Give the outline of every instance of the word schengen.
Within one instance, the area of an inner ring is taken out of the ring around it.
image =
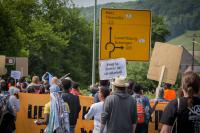
[[[99,71],[100,75],[100,80],[106,80],[113,79],[120,76],[125,77],[127,76],[126,67],[126,60],[123,58],[117,58],[119,59],[104,60],[100,61],[100,68],[99,66],[100,73]]]

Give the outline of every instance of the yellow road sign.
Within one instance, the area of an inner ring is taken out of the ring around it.
[[[100,60],[112,59],[119,58],[125,58],[126,60],[133,61],[148,61],[150,57],[150,52],[151,20],[151,12],[148,10],[144,10],[116,9],[112,9],[102,8],[101,11],[101,20],[100,41]]]

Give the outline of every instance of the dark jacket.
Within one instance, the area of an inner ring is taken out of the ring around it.
[[[101,117],[101,123],[105,125],[106,123],[107,127],[107,133],[132,133],[132,125],[135,124],[136,124],[137,119],[137,115],[136,102],[133,97],[124,91],[120,90],[115,91],[113,94],[106,98],[104,105],[104,110]]]
[[[77,122],[78,116],[81,109],[79,97],[70,93],[63,93],[62,96],[63,100],[68,103],[70,111],[69,120],[70,118],[70,127],[75,127],[75,126]]]

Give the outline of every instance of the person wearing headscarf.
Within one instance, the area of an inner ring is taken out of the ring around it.
[[[44,109],[44,116],[45,120],[43,121],[36,121],[36,124],[41,125],[47,125],[47,126],[44,132],[47,133],[70,133],[69,114],[70,113],[68,104],[64,102],[61,96],[61,92],[60,89],[57,84],[58,79],[57,78],[53,78],[52,80],[52,84],[50,88],[50,102],[46,103]]]

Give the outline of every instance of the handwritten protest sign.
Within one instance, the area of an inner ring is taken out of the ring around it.
[[[119,76],[124,77],[128,76],[127,75],[126,68],[126,60],[123,58],[117,58],[119,59],[104,60],[100,61],[100,65],[99,67],[100,73],[99,71],[100,75],[100,80],[107,80],[115,78]]]
[[[19,71],[11,71],[11,77],[13,77],[15,79],[20,79],[21,75],[21,72]]]

